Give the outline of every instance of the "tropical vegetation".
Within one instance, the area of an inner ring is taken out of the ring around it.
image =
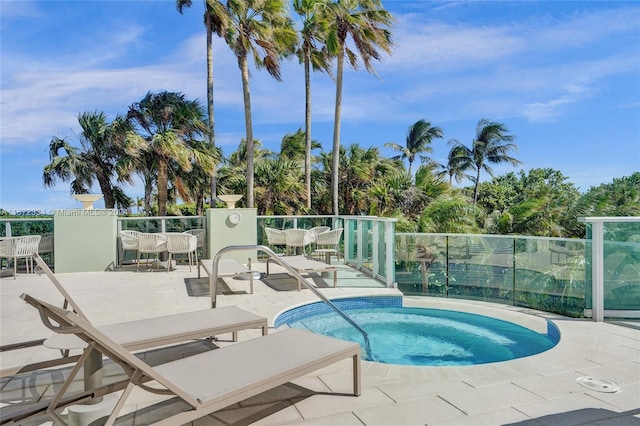
[[[77,148],[66,139],[52,138],[49,147],[49,162],[43,170],[43,183],[50,188],[60,181],[70,184],[71,193],[86,193],[97,183],[108,208],[142,207],[145,215],[202,214],[207,207],[215,207],[217,193],[245,193],[240,205],[257,208],[258,214],[363,214],[396,217],[398,231],[516,234],[571,237],[584,237],[584,226],[576,218],[587,215],[640,215],[640,172],[593,188],[583,194],[557,169],[518,170],[495,177],[492,166],[506,164],[516,167],[522,164],[516,157],[516,136],[510,133],[506,124],[483,118],[478,121],[474,138],[467,144],[454,139],[444,144],[445,130],[425,117],[410,124],[403,143],[389,142],[384,144],[399,154],[389,158],[382,156],[378,147],[365,147],[355,143],[344,144],[340,137],[343,62],[356,69],[360,62],[374,75],[373,62],[392,52],[392,17],[378,0],[294,0],[290,12],[284,0],[204,0],[203,19],[207,34],[207,108],[179,92],[150,91],[110,123],[104,112],[83,112],[77,117],[82,130]],[[297,57],[305,75],[305,125],[283,136],[280,152],[267,151],[253,134],[248,58],[253,58],[256,68],[265,70],[279,81],[281,61]],[[241,74],[246,136],[239,140],[237,149],[226,156],[215,146],[213,108],[213,63],[212,36],[219,36],[234,54]],[[332,149],[326,152],[311,134],[311,91],[309,75],[313,69],[335,76],[336,88]],[[132,185],[137,174],[144,187],[144,199],[133,200],[124,193],[123,184]],[[446,148],[446,164],[438,164],[430,155]],[[177,0],[175,6],[179,12],[192,5],[191,0]],[[290,13],[301,18],[297,31]]]

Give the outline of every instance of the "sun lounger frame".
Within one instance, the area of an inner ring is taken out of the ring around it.
[[[290,329],[222,348],[152,367],[106,336],[84,319],[73,313],[23,294],[22,298],[28,303],[38,309],[43,323],[57,333],[73,333],[86,342],[89,349],[95,349],[122,366],[129,378],[129,382],[106,423],[112,426],[133,389],[137,386],[151,392],[175,395],[189,405],[191,409],[162,420],[156,425],[173,425],[187,423],[329,365],[352,357],[353,379],[353,396],[359,396],[361,392],[360,346],[356,343],[336,339],[296,329]],[[54,412],[84,361],[81,357],[72,372],[53,398],[47,413],[58,421],[63,420]],[[151,389],[143,383],[148,380],[155,380],[163,389]],[[260,356],[260,362],[256,362],[255,354]]]
[[[217,276],[218,278],[223,277],[230,277],[249,276],[250,288],[250,294],[253,294],[254,290],[254,274],[259,273],[259,271],[253,270],[251,268],[251,260],[249,259],[247,267],[234,259],[220,259],[218,263]],[[198,263],[198,278],[201,278],[200,268],[202,268],[209,279],[209,288],[211,292],[214,287],[213,283],[214,279],[213,274],[213,259],[200,259]]]
[[[333,284],[335,289],[337,286],[337,269],[335,266],[310,259],[302,255],[297,255],[295,256],[280,256],[279,259],[289,265],[293,269],[300,274],[331,272],[333,273]],[[268,276],[270,272],[269,266],[271,262],[277,262],[273,259],[268,257],[266,265],[266,275]],[[296,277],[298,284],[298,291],[301,291],[301,283],[300,279]]]
[[[268,334],[268,322],[267,318],[253,314],[236,306],[229,306],[212,309],[182,313],[173,315],[99,326],[100,330],[114,340],[130,350],[139,350],[179,343],[202,338],[210,338],[223,334],[232,333],[233,342],[238,340],[238,331],[257,328],[261,328],[263,336]],[[42,342],[47,347],[63,351],[62,358],[21,366],[11,367],[1,371],[0,376],[4,377],[77,361],[78,356],[68,356],[68,349],[83,348],[85,344],[72,336],[55,334]],[[89,320],[79,307],[46,264],[39,256],[35,254],[35,260],[65,299],[63,308],[71,307],[82,319]]]

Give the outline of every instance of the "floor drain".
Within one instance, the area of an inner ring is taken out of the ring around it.
[[[610,380],[587,376],[583,376],[576,379],[577,383],[589,389],[600,392],[609,393],[613,393],[618,392],[622,389],[618,384]]]

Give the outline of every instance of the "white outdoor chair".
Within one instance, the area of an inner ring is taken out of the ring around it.
[[[159,266],[159,254],[163,252],[167,251],[167,237],[163,235],[155,233],[138,233],[138,243],[137,270],[139,269],[139,265],[142,254],[147,254],[147,265],[150,254],[155,254],[156,260],[156,270]]]
[[[316,236],[316,247],[312,254],[324,254],[325,258],[325,262],[330,264],[331,255],[334,254],[336,255],[339,262],[340,258],[340,254],[339,247],[341,237],[343,232],[343,228],[338,228],[336,229],[327,231]]]
[[[188,254],[189,270],[190,272],[193,260],[193,254],[195,254],[195,263],[197,266],[197,250],[198,242],[195,235],[184,233],[176,233],[174,234],[167,234],[167,244],[166,246],[168,254],[167,265],[167,273],[171,266],[172,258],[174,254]]]
[[[319,226],[309,229],[309,231],[312,235],[314,243],[317,235],[325,232],[330,230],[331,228],[328,226]]]
[[[118,262],[121,267],[127,251],[132,251],[136,252],[136,257],[137,259],[138,245],[138,235],[140,232],[132,230],[125,230],[119,232],[120,244],[121,242],[122,255]]]
[[[267,241],[268,246],[275,251],[275,247],[277,246],[281,247],[285,247],[287,242],[286,237],[286,232],[282,230],[274,229],[276,228],[265,227],[264,230],[266,235]]]
[[[16,279],[17,271],[17,266],[19,259],[25,259],[26,269],[27,273],[33,272],[33,255],[38,253],[38,247],[41,239],[41,235],[33,235],[29,236],[23,236],[5,239],[0,242],[0,258],[13,259],[14,279]]]
[[[49,264],[53,264],[54,237],[54,233],[47,233],[49,234],[42,235],[38,247],[38,253],[42,258],[47,257]],[[45,256],[49,254],[51,256]]]
[[[297,254],[298,249],[301,249],[302,253],[306,255],[306,250],[314,241],[312,233],[305,229],[299,229],[295,228],[285,230],[286,238],[286,245],[287,253],[294,252],[292,253]]]
[[[205,252],[206,242],[206,229],[191,229],[183,232],[186,234],[194,235],[197,239],[197,249],[201,251],[201,256],[204,256]],[[197,263],[197,250],[196,252],[196,265]]]

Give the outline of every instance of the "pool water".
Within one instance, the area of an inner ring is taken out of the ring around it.
[[[548,333],[542,334],[513,323],[479,315],[455,311],[420,308],[376,308],[372,309],[353,309],[345,312],[368,333],[370,344],[372,361],[391,364],[427,366],[457,366],[498,362],[529,356],[543,352],[555,346],[559,339],[559,333],[554,324],[548,321]],[[286,323],[289,327],[307,329],[317,333],[360,343],[364,347],[364,339],[358,332],[336,313],[330,312],[311,315],[291,316]]]

